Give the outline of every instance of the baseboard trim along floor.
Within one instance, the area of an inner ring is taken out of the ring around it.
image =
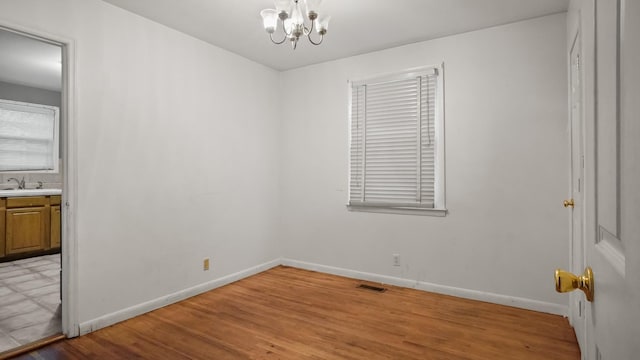
[[[409,288],[468,299],[481,301],[557,315],[567,316],[568,307],[552,303],[517,297],[453,287],[365,272],[317,264],[284,258],[285,259],[276,259],[226,276],[121,310],[97,318],[80,324],[79,328],[80,336],[131,318],[186,299],[262,272],[281,265],[357,279]]]
[[[64,358],[127,359],[275,359],[289,360],[308,359],[396,359],[413,360],[436,359],[516,359],[523,360],[554,359],[579,360],[580,352],[575,335],[567,319],[559,316],[386,284],[383,291],[361,287],[361,280],[286,266],[278,266],[250,277],[75,339],[65,340],[32,352],[24,358],[48,360]]]
[[[280,265],[280,259],[276,259],[271,261],[207,282],[164,296],[112,313],[97,318],[80,324],[79,329],[80,335],[83,335],[154,310],[183,300],[251,276]]]
[[[535,311],[557,315],[567,316],[568,312],[568,307],[562,305],[546,302],[524,298],[467,289],[454,287],[407,279],[341,268],[306,262],[284,258],[281,262],[282,265],[347,277],[373,282],[393,285],[463,298],[468,299],[481,301]]]

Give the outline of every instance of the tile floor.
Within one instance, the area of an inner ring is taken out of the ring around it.
[[[0,264],[0,352],[26,344],[60,332],[61,331],[60,286],[60,254],[49,255],[19,260]]]

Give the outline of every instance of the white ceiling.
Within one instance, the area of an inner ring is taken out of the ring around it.
[[[62,69],[61,60],[62,52],[60,46],[47,43],[8,31],[0,29],[0,81],[27,86],[56,91],[60,91],[61,87],[61,73]]]
[[[305,40],[299,43],[297,50],[293,51],[288,43],[277,45],[272,44],[263,28],[259,12],[266,8],[274,8],[273,1],[269,0],[103,0],[110,3],[275,69],[284,70],[402,45],[565,11],[570,0],[324,0],[319,12],[330,14],[332,18],[324,43],[319,46],[313,46]]]

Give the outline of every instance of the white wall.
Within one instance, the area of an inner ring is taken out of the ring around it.
[[[105,315],[277,259],[282,254],[275,238],[278,180],[278,113],[278,72],[97,0],[3,0],[0,4],[0,24],[10,24],[75,40],[78,175],[77,232],[79,287],[77,297],[78,321],[83,324]],[[202,266],[203,257],[212,257],[212,270],[204,273]]]
[[[568,213],[559,206],[567,191],[565,15],[557,15],[316,65],[280,73],[97,0],[5,0],[0,3],[0,22],[75,40],[78,169],[78,322],[100,325],[99,318],[274,260],[283,255],[290,259],[418,281],[494,293],[564,305],[566,300],[553,292],[552,269],[568,265]],[[347,212],[345,207],[347,183],[347,80],[360,77],[445,62],[446,111],[447,203],[450,213],[444,218]],[[391,253],[401,254],[401,268],[391,267]],[[202,272],[202,258],[212,257],[212,271]]]
[[[297,261],[422,282],[543,302],[538,308],[554,311],[565,309],[568,299],[554,292],[553,270],[568,265],[568,211],[560,205],[568,192],[567,93],[565,13],[531,20],[357,56],[284,72],[282,78],[283,103],[283,135],[281,149],[281,212],[280,227],[285,257]],[[348,178],[348,80],[442,62],[445,68],[446,197],[449,213],[445,218],[421,216],[350,212],[346,209]],[[401,267],[392,267],[392,253],[400,253]]]

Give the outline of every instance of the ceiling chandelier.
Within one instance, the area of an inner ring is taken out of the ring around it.
[[[296,49],[298,41],[301,36],[306,36],[313,45],[320,45],[322,42],[327,31],[330,16],[319,17],[317,10],[322,0],[303,0],[306,10],[306,18],[310,20],[310,25],[305,24],[305,19],[298,0],[275,0],[275,5],[276,9],[264,9],[259,13],[262,17],[265,30],[270,36],[272,42],[276,44],[282,44],[288,39],[291,43],[293,49]],[[283,30],[284,36],[282,40],[276,41],[273,35],[277,28],[279,23]],[[314,41],[311,36],[313,32],[314,28],[320,37],[319,41]]]

